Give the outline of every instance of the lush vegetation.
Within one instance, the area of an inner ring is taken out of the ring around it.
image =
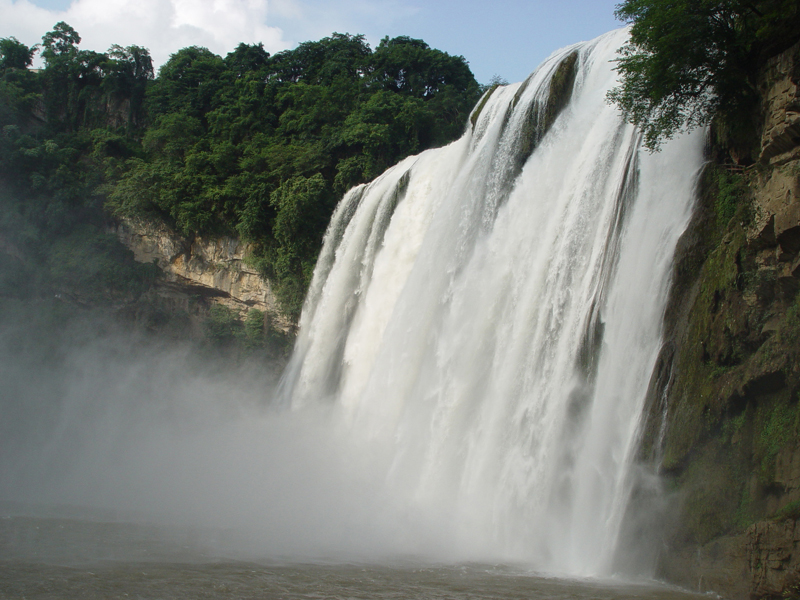
[[[69,263],[62,246],[85,239],[87,223],[99,240],[109,216],[136,216],[164,221],[182,235],[234,235],[255,244],[254,264],[273,281],[286,312],[297,314],[328,222],[337,200],[349,187],[369,180],[405,156],[452,140],[460,134],[481,90],[463,57],[453,57],[411,37],[385,38],[373,52],[362,36],[338,34],[272,56],[260,45],[241,44],[224,58],[197,46],[177,51],[155,76],[149,53],[145,48],[113,46],[106,54],[81,50],[79,33],[63,22],[44,36],[40,48],[30,48],[10,37],[0,41],[0,177],[8,191],[1,226],[3,241],[28,253],[53,251],[51,259],[70,273],[83,257]],[[39,72],[28,68],[37,49],[45,62]],[[127,272],[122,279],[137,281]]]
[[[654,149],[681,130],[708,124],[716,118],[721,140],[745,156],[750,148],[759,101],[756,85],[758,69],[766,59],[789,47],[800,38],[800,4],[795,0],[625,0],[618,6],[617,17],[631,24],[631,39],[622,49],[617,65],[622,82],[608,97],[621,108],[632,122],[642,127],[647,147]]]
[[[70,44],[79,38],[66,26],[59,26],[44,39],[42,52],[47,66],[40,74],[28,70],[34,51],[12,38],[0,40],[0,237],[2,267],[0,271],[0,295],[75,294],[79,289],[85,297],[121,298],[137,294],[149,286],[155,274],[153,266],[134,263],[132,255],[107,230],[101,190],[121,148],[133,145],[122,134],[79,126],[90,120],[99,120],[99,106],[113,108],[120,105],[120,90],[128,65],[128,50],[115,51],[113,56],[79,52]],[[48,104],[54,116],[46,119]]]

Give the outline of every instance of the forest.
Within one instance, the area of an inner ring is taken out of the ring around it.
[[[77,288],[102,295],[135,293],[156,276],[151,265],[135,265],[105,226],[116,217],[135,217],[163,222],[180,235],[232,235],[255,246],[251,262],[272,282],[285,313],[297,318],[328,220],[339,198],[351,186],[368,181],[408,155],[447,143],[462,134],[469,112],[482,92],[465,59],[429,47],[424,41],[407,37],[384,38],[373,51],[361,35],[338,34],[272,55],[260,45],[241,44],[224,58],[197,46],[180,49],[156,73],[147,48],[112,46],[106,54],[80,49],[80,34],[61,21],[32,48],[11,37],[0,40],[0,171],[4,209],[0,220],[6,266],[0,286],[17,294],[36,280],[51,290]],[[44,63],[41,69],[30,68],[37,51]],[[37,264],[31,273],[24,265]]]

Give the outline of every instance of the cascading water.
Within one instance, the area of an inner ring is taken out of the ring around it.
[[[387,485],[391,495],[419,522],[437,523],[463,558],[524,560],[543,570],[580,575],[609,572],[631,486],[631,468],[645,395],[661,341],[661,326],[675,245],[691,214],[695,181],[702,162],[702,133],[680,137],[654,155],[640,150],[640,136],[604,98],[616,81],[613,60],[627,33],[623,30],[556,52],[523,83],[498,88],[479,104],[463,137],[451,145],[407,158],[372,182],[351,190],[339,205],[330,224],[302,316],[296,348],[283,380],[283,397],[294,409],[323,404],[342,414],[354,438],[366,440],[388,453]]]

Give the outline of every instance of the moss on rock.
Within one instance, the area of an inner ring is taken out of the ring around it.
[[[556,68],[551,78],[548,97],[543,111],[542,124],[543,133],[549,130],[558,115],[566,106],[571,98],[576,77],[578,53],[577,51],[573,51],[562,60]]]
[[[470,116],[470,120],[473,130],[477,124],[479,118],[481,113],[485,107],[489,99],[498,87],[500,87],[499,84],[494,84],[486,91],[476,107]]]
[[[561,60],[552,75],[546,100],[541,104],[534,102],[528,106],[527,111],[519,137],[519,146],[517,156],[518,169],[522,167],[546,134],[550,130],[559,114],[567,106],[572,95],[577,69],[578,52],[574,51]],[[515,106],[524,88],[522,86],[515,97],[513,106]]]

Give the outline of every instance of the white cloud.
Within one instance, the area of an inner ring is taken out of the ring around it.
[[[268,25],[268,0],[74,0],[65,11],[56,11],[39,8],[27,0],[0,0],[0,37],[14,36],[29,45],[35,43],[59,21],[66,21],[82,36],[81,48],[104,52],[113,44],[149,47],[156,66],[164,63],[170,55],[181,48],[193,45],[204,46],[223,56],[241,42],[250,43],[262,42],[267,50],[273,53],[291,47],[292,43],[285,40],[282,29]],[[281,13],[291,15],[293,0],[278,0]]]
[[[299,42],[319,39],[335,32],[364,34],[373,46],[400,22],[407,23],[419,13],[419,8],[413,4],[417,0],[49,0],[67,8],[61,11],[39,7],[30,0],[0,0],[0,37],[14,36],[28,45],[36,44],[58,21],[65,21],[82,36],[81,49],[104,52],[113,44],[142,46],[149,49],[155,65],[160,67],[175,51],[188,46],[204,46],[223,57],[240,43],[263,43],[266,50],[272,53],[293,47]]]
[[[26,0],[19,0],[15,2],[11,0],[0,0],[0,37],[14,36],[28,45],[39,42],[43,34],[50,30],[59,19],[58,15],[64,14],[39,8]]]

